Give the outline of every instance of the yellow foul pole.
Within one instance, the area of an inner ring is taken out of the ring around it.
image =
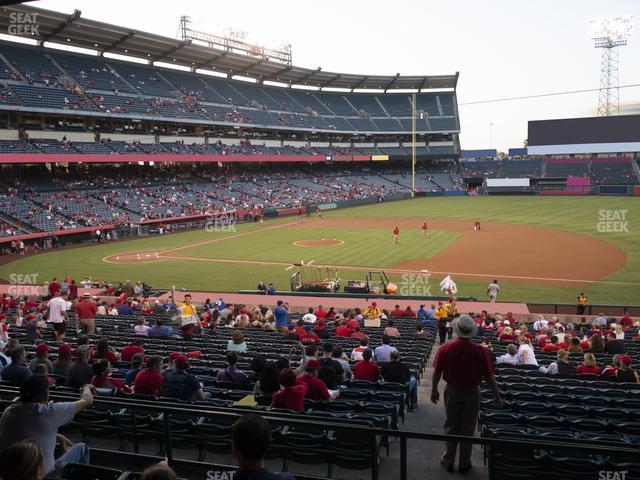
[[[414,92],[412,95],[412,184],[411,193],[412,199],[415,195],[415,175],[416,153],[416,95]]]

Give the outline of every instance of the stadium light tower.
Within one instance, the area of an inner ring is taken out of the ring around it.
[[[626,45],[633,29],[633,17],[623,17],[607,18],[591,21],[591,38],[593,39],[595,48],[602,48],[600,84],[598,107],[598,116],[607,116],[619,114],[619,92],[618,69],[618,52],[617,47]]]

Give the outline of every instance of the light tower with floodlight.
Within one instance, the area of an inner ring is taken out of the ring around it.
[[[591,21],[591,37],[594,41],[595,48],[602,48],[600,84],[598,107],[598,116],[619,115],[619,92],[618,69],[618,52],[617,47],[626,45],[633,29],[633,16],[622,17],[608,18]]]

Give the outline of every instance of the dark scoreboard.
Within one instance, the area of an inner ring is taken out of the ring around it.
[[[640,142],[640,115],[624,115],[620,116],[598,117],[548,120],[528,121],[528,146],[565,145],[601,143]]]

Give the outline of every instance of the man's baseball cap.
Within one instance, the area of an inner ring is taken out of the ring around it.
[[[86,292],[83,294],[83,298],[87,299],[91,298],[91,294],[90,292]]]
[[[306,362],[305,369],[307,370],[316,369],[316,370],[320,369],[320,362],[316,359],[310,359]]]
[[[376,302],[372,302],[371,306],[374,307],[378,306],[377,305],[377,303]]]
[[[71,353],[71,347],[70,345],[65,343],[65,344],[60,345],[58,349],[58,354],[62,355],[66,355]]]
[[[184,370],[188,369],[190,366],[189,360],[187,356],[185,355],[179,355],[175,358],[174,363],[179,369]]]
[[[49,387],[49,383],[47,377],[43,375],[29,375],[23,382],[20,389],[20,401],[23,403],[32,403],[40,401],[44,393],[48,391]]]
[[[620,362],[626,365],[631,365],[632,361],[632,359],[630,355],[623,355],[619,357]]]
[[[178,357],[182,355],[181,353],[177,352],[171,352],[169,355],[168,359],[170,362],[175,361]]]
[[[44,353],[49,351],[49,346],[45,343],[41,343],[36,346],[36,353]]]
[[[328,352],[334,351],[333,350],[333,344],[329,342],[324,342],[322,345],[322,347],[323,351]]]

